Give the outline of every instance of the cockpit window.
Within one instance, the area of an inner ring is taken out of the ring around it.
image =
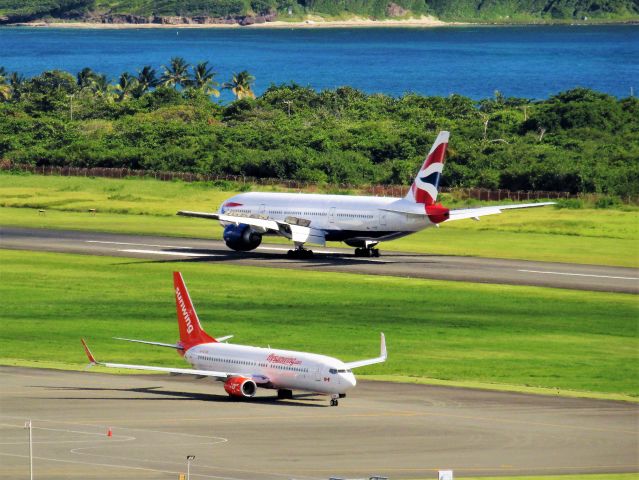
[[[333,368],[329,369],[329,371],[331,374],[335,374],[339,372],[337,371],[339,370]]]

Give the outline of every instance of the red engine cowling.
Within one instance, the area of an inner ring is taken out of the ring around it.
[[[227,380],[224,385],[225,391],[231,396],[236,397],[249,398],[255,396],[257,388],[256,383],[252,379],[244,377],[232,377]]]

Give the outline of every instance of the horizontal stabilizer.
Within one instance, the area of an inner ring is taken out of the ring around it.
[[[122,338],[118,337],[112,337],[115,339],[125,341],[145,344],[172,348],[180,350],[184,350],[184,346],[177,344],[170,344],[158,342],[154,342],[141,340]]]
[[[459,220],[472,218],[473,219],[477,219],[482,216],[492,215],[501,213],[505,210],[542,207],[555,204],[555,202],[540,202],[538,203],[517,204],[505,205],[499,205],[483,207],[458,209],[452,210],[449,211],[449,221],[454,220]]]

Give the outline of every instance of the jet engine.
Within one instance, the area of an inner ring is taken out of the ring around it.
[[[262,241],[262,236],[260,233],[253,231],[249,225],[243,224],[237,225],[229,225],[225,227],[223,234],[223,238],[227,246],[233,250],[240,251],[249,251],[258,247]]]
[[[251,379],[244,377],[231,377],[225,382],[224,387],[225,390],[230,396],[235,397],[249,398],[255,396],[257,387],[256,383]]]

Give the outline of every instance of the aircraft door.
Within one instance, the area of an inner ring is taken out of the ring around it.
[[[315,381],[321,381],[322,379],[320,368],[312,368],[311,371],[313,377]]]
[[[259,214],[261,215],[265,214],[266,210],[266,208],[265,204],[260,204],[259,209]]]
[[[329,210],[329,222],[330,224],[334,224],[335,222],[335,212],[336,208],[335,207],[331,207]]]
[[[386,226],[386,219],[387,213],[386,211],[380,210],[379,213],[379,223],[380,227],[385,226]]]

